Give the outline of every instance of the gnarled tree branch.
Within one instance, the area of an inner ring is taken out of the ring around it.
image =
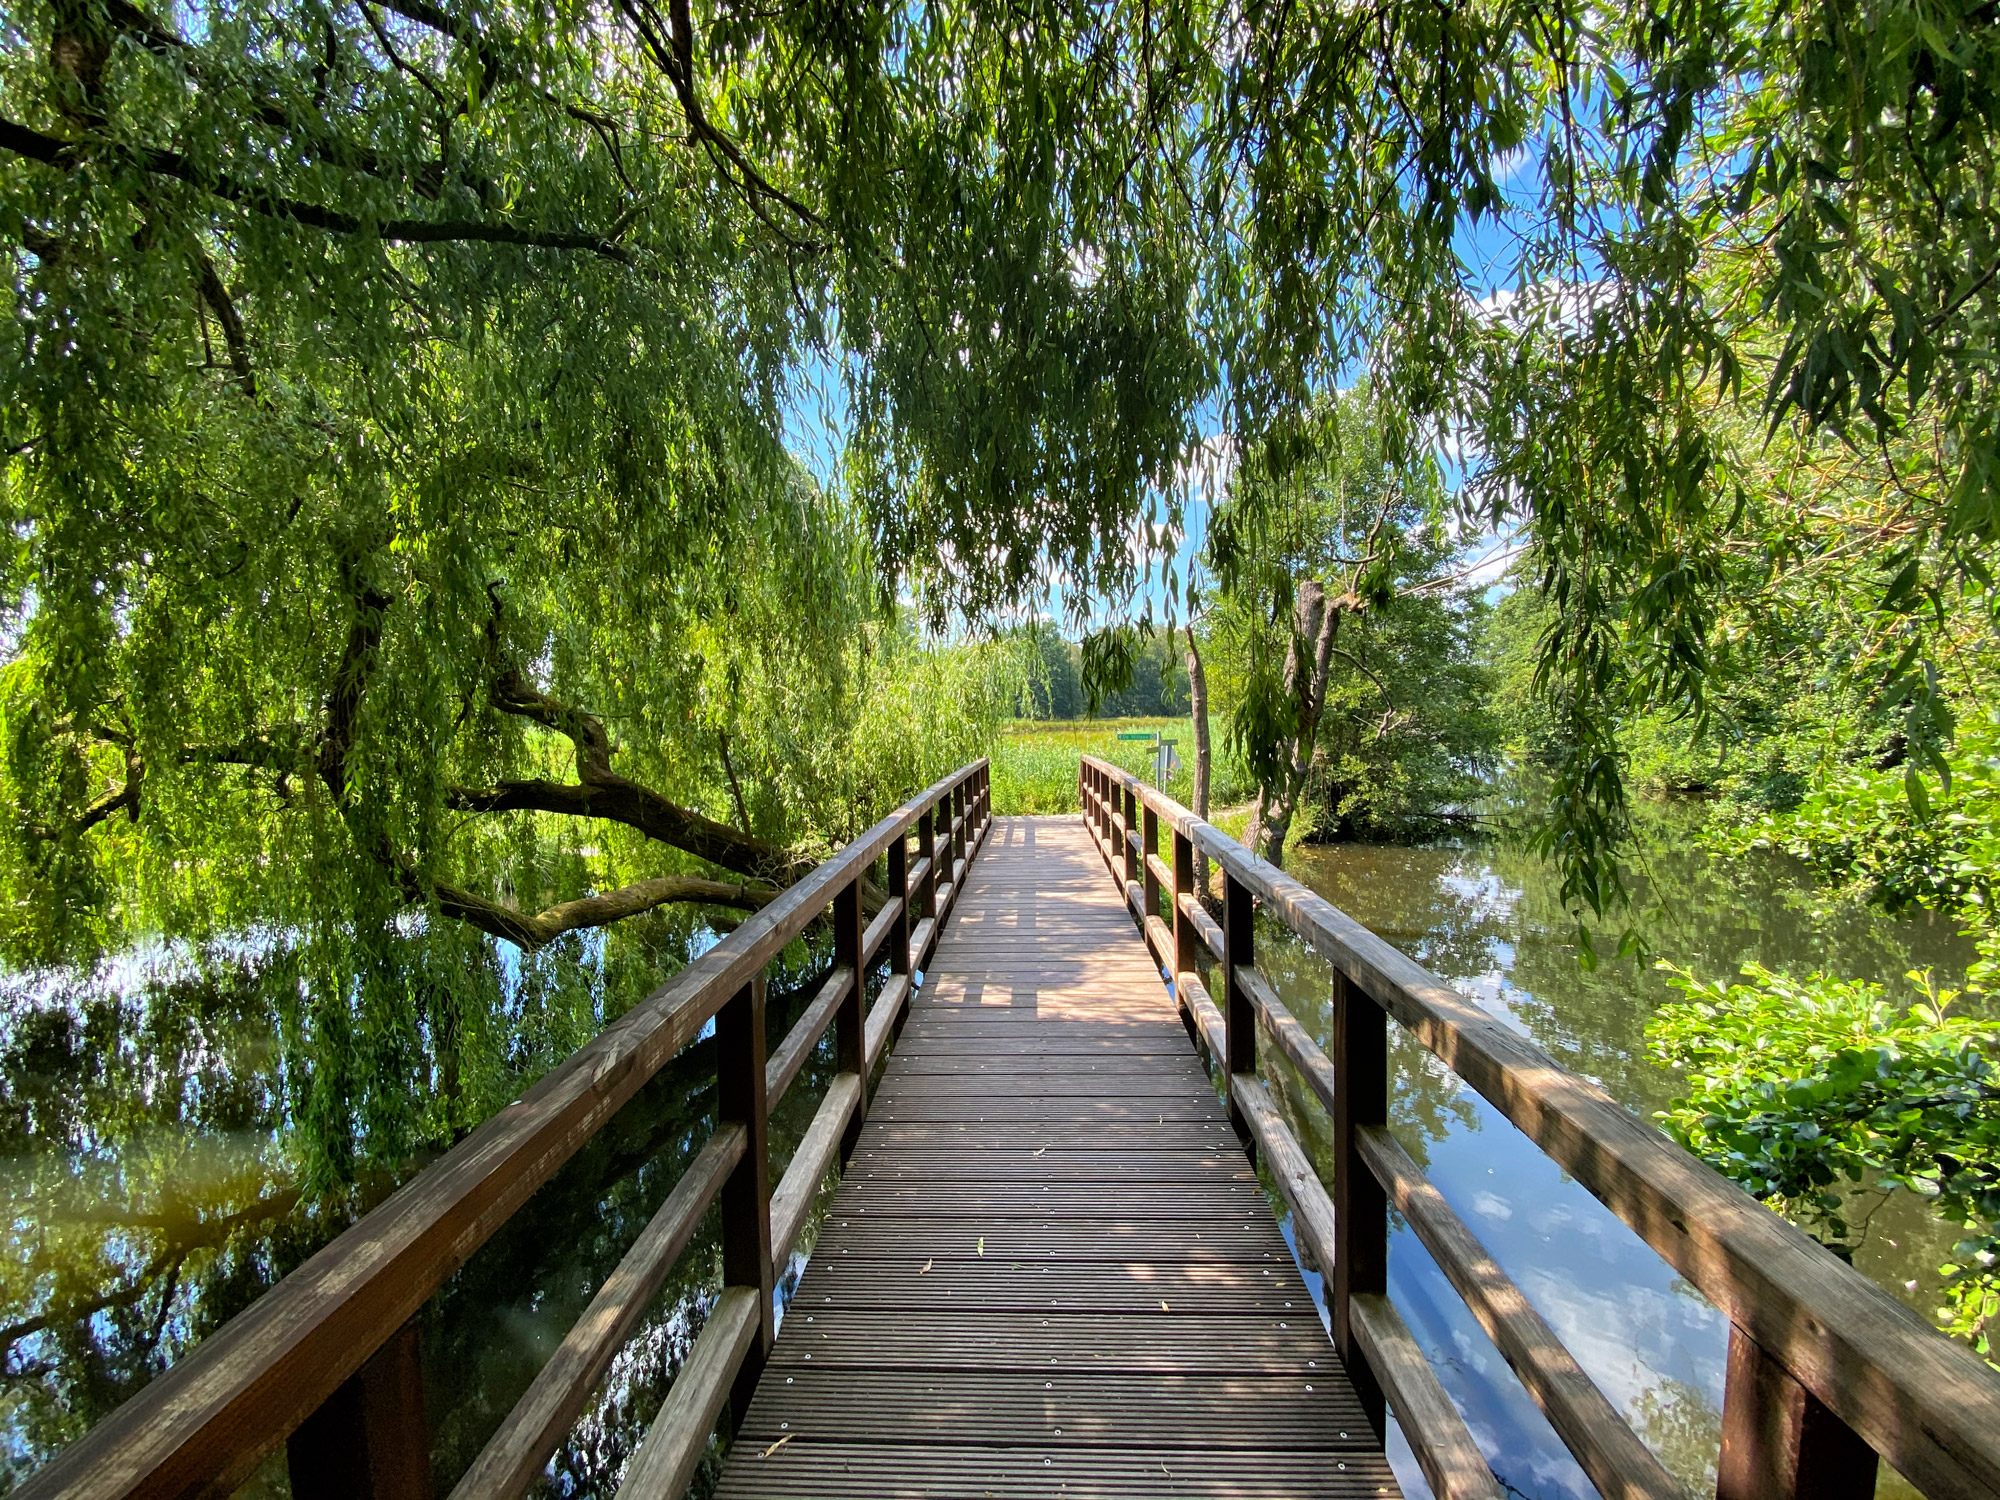
[[[668,876],[637,881],[618,889],[562,903],[531,915],[441,883],[435,889],[439,912],[531,951],[573,931],[604,926],[665,904],[691,902],[756,910],[779,894],[773,887],[749,883],[729,883],[688,876]]]
[[[812,863],[792,851],[683,807],[611,769],[611,739],[600,719],[543,694],[511,667],[496,679],[491,697],[496,708],[567,736],[575,746],[579,784],[571,785],[540,779],[503,781],[490,788],[457,788],[449,795],[450,806],[469,812],[536,811],[600,818],[621,824],[745,877],[783,887],[809,872]]]

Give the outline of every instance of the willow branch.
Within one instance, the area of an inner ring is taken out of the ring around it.
[[[730,754],[727,732],[718,730],[718,737],[722,762],[726,773],[741,828],[746,833],[750,832],[752,826],[742,788]]]
[[[794,240],[784,227],[772,220],[763,207],[766,200],[777,203],[807,226],[821,228],[822,220],[812,209],[762,175],[735,142],[710,121],[701,102],[696,82],[691,11],[686,0],[669,0],[669,12],[664,24],[651,0],[620,0],[620,9],[639,36],[642,47],[671,82],[695,140],[701,142],[725,178],[733,178],[741,186],[750,205],[761,221],[795,249],[807,250],[817,248]]]
[[[769,903],[779,892],[762,884],[721,882],[698,877],[670,876],[638,881],[612,891],[564,902],[534,914],[524,913],[442,883],[434,888],[440,913],[531,951],[573,931],[602,927],[669,903],[690,902],[755,910]]]
[[[241,316],[223,284],[211,258],[198,246],[190,246],[190,257],[200,295],[214,313],[221,326],[233,369],[246,394],[254,398],[257,393],[255,375],[250,359],[247,338]]]
[[[538,779],[503,781],[490,788],[457,788],[448,795],[451,807],[470,812],[537,811],[596,818],[619,823],[749,879],[784,887],[807,873],[812,863],[787,849],[682,806],[611,769],[610,735],[596,716],[563,703],[538,690],[517,670],[508,669],[495,680],[491,700],[499,711],[537,723],[569,738],[575,747],[578,784],[567,784]]]
[[[537,230],[516,224],[478,220],[432,220],[405,218],[372,221],[321,205],[280,195],[222,174],[197,170],[181,153],[120,144],[112,148],[142,170],[179,181],[260,214],[337,234],[375,237],[394,243],[479,242],[592,253],[625,265],[634,263],[630,251],[602,236],[583,232]],[[0,117],[0,148],[69,172],[81,165],[87,154],[85,143],[50,136]]]

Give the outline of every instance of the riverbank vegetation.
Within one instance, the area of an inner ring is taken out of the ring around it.
[[[2000,526],[1995,19],[1989,9],[1469,6],[738,7],[630,0],[245,4],[27,0],[0,20],[0,229],[12,310],[0,333],[0,958],[8,972],[0,1056],[21,1265],[3,1317],[9,1465],[30,1467],[206,1327],[183,1244],[248,1297],[381,1183],[404,1177],[724,929],[942,769],[998,745],[1023,805],[1067,795],[1057,753],[999,737],[1015,714],[1186,715],[1190,800],[1247,808],[1253,842],[1400,837],[1453,820],[1509,754],[1545,778],[1536,825],[1580,939],[1623,922],[1635,797],[1701,798],[1710,838],[1793,848],[1838,882],[1990,923],[1993,572]],[[1524,549],[1504,601],[1460,576],[1479,541]],[[1205,460],[1231,455],[1199,557],[1183,556]],[[49,1221],[115,1220],[64,1272]]]

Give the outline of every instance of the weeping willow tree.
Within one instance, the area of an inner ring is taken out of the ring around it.
[[[2000,24],[1978,7],[1657,5],[1611,15],[1580,6],[1073,6],[769,9],[620,0],[457,7],[426,0],[148,9],[125,0],[47,0],[14,9],[0,54],[0,216],[16,301],[4,362],[7,851],[0,933],[16,960],[77,956],[142,926],[196,936],[264,924],[362,945],[459,927],[526,951],[677,903],[756,906],[861,814],[802,747],[853,720],[885,599],[902,596],[933,626],[1062,593],[1072,610],[1125,609],[1179,524],[1200,426],[1218,417],[1278,498],[1331,391],[1368,376],[1386,465],[1415,466],[1448,434],[1477,438],[1465,519],[1527,530],[1549,602],[1537,687],[1570,718],[1548,837],[1577,905],[1614,906],[1625,793],[1616,718],[1648,708],[1706,715],[1725,550],[1746,541],[1740,467],[1714,435],[1718,406],[1832,435],[1897,472],[1882,602],[1905,641],[1891,674],[1918,757],[1938,766],[1952,711],[1927,666],[1939,613],[1988,591],[1997,506],[1992,340],[2000,299],[1990,182]],[[814,383],[828,396],[839,483],[815,484],[787,448]]]
[[[744,653],[813,661],[832,696],[873,595],[905,591],[934,624],[1064,590],[1076,610],[1123,599],[1177,522],[1199,413],[1215,414],[1274,473],[1329,390],[1368,374],[1390,463],[1413,462],[1451,430],[1480,438],[1467,509],[1532,533],[1553,603],[1540,680],[1576,716],[1551,834],[1575,899],[1602,907],[1624,794],[1607,705],[1705,710],[1718,554],[1744,515],[1706,414],[1721,397],[1881,451],[1921,413],[1938,453],[1911,475],[1883,603],[1907,621],[1910,737],[1935,757],[1950,711],[1927,684],[1921,603],[1986,582],[1996,512],[1991,335],[2000,304],[1991,191],[1996,24],[1985,10],[1664,4],[1611,16],[1581,6],[809,8],[567,3],[458,8],[425,0],[151,11],[123,0],[60,0],[16,8],[0,61],[0,235],[11,244],[16,316],[5,329],[9,787],[15,808],[7,938],[16,955],[68,953],[137,889],[178,925],[314,907],[383,919],[414,909],[527,947],[677,900],[754,904],[797,869],[813,820],[754,819],[732,759]],[[517,813],[629,829],[662,861],[581,878],[504,852]],[[806,376],[838,386],[844,482],[832,497],[801,476],[783,437]],[[1497,268],[1466,262],[1479,225],[1502,229]]]
[[[758,903],[898,793],[970,749],[986,670],[927,653],[897,611],[936,627],[1062,596],[1074,616],[1139,613],[1137,585],[1185,520],[1186,472],[1217,422],[1281,503],[1311,460],[1314,412],[1366,376],[1384,465],[1412,469],[1446,438],[1475,440],[1461,522],[1526,530],[1548,605],[1535,689],[1565,720],[1549,835],[1572,906],[1613,907],[1625,808],[1620,716],[1708,712],[1729,557],[1769,539],[1716,422],[1786,424],[1880,466],[1894,496],[1881,533],[1885,677],[1918,762],[1939,764],[1952,707],[1933,670],[1941,616],[1988,603],[2000,492],[1993,347],[2000,306],[1994,163],[2000,18],[1974,3],[1430,3],[1375,7],[1293,0],[802,6],[647,0],[24,1],[0,19],[0,223],[14,312],[0,329],[2,951],[12,965],[87,961],[150,933],[235,958],[266,954],[288,1058],[272,1084],[324,1187],[449,1135],[603,1019],[614,972],[671,962],[676,932]],[[1254,754],[1281,764],[1283,714]],[[792,450],[832,452],[816,479]]]
[[[838,292],[830,177],[781,187],[785,151],[766,172],[709,115],[717,80],[689,78],[687,15],[522,10],[470,20],[423,6],[159,11],[84,3],[11,11],[0,64],[0,238],[11,247],[0,492],[14,543],[5,560],[0,948],[13,968],[98,964],[115,993],[122,951],[165,962],[144,1025],[80,998],[9,1018],[5,1092],[11,1139],[53,1153],[30,1168],[20,1296],[6,1295],[5,1342],[157,1295],[156,1345],[185,1259],[325,1201],[332,1227],[426,1149],[450,1143],[683,960],[707,927],[756,907],[904,794],[977,752],[998,700],[989,659],[942,656],[913,635],[885,587],[885,558],[863,502],[807,474],[785,440],[790,380],[827,339]],[[201,1179],[167,1143],[219,1129],[178,1045],[193,970],[270,1016],[251,1075],[270,1096],[251,1124],[278,1134],[244,1169]],[[136,1265],[35,1233],[93,1196],[181,1226]],[[101,1045],[155,1086],[89,1089],[68,1109],[52,1080]]]

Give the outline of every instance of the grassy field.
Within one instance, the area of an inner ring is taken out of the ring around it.
[[[1081,755],[1092,754],[1151,780],[1153,752],[1150,735],[1157,730],[1173,741],[1184,765],[1165,785],[1167,794],[1184,803],[1191,803],[1193,747],[1190,721],[1184,717],[1055,721],[1018,721],[1004,731],[993,753],[991,779],[994,811],[999,814],[1068,813],[1078,810],[1077,775]],[[1235,794],[1221,750],[1222,724],[1211,719],[1211,732],[1217,755],[1215,801],[1220,802]],[[1144,732],[1150,737],[1144,741],[1119,741],[1118,734]]]

